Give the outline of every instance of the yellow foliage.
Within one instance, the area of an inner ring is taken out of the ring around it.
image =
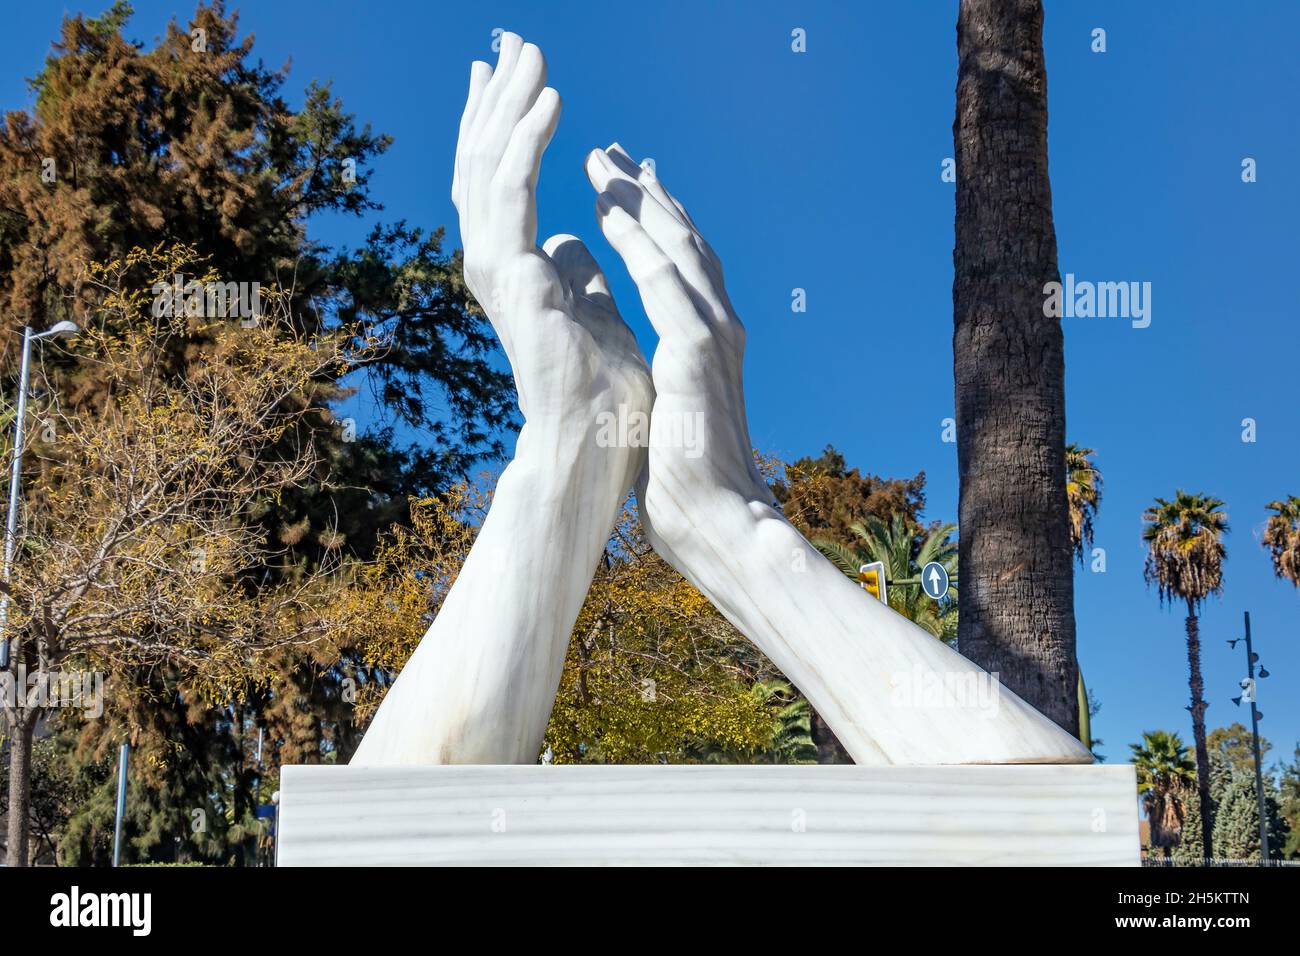
[[[253,518],[263,503],[315,475],[318,465],[312,431],[334,425],[318,401],[318,383],[369,354],[377,344],[354,329],[305,334],[289,322],[280,289],[262,290],[262,313],[254,323],[173,314],[157,309],[155,283],[170,283],[176,273],[218,281],[187,246],[161,246],[85,267],[84,280],[101,306],[86,318],[81,334],[67,344],[82,376],[45,389],[34,411],[53,436],[29,447],[27,464],[39,472],[29,484],[33,504],[27,509],[22,560],[15,565],[9,626],[19,658],[45,670],[74,665],[111,674],[164,665],[184,673],[188,692],[226,703],[274,676],[269,657],[277,648],[325,642],[341,623],[322,611],[325,574],[308,575],[284,587],[254,587],[245,577],[277,556]],[[193,349],[203,360],[178,364],[175,356]]]
[[[713,607],[708,600],[649,548],[630,502],[615,529],[614,545],[600,567],[575,627],[547,735],[556,762],[690,762],[707,750],[754,752],[770,744],[774,730],[773,715],[767,701],[748,692],[755,681],[775,670]]]

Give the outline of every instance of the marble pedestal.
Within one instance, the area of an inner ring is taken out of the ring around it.
[[[278,863],[282,866],[339,865],[818,865],[1139,865],[1139,841],[1134,769],[1129,765],[1034,765],[903,767],[814,766],[450,766],[392,768],[288,766],[281,773]]]

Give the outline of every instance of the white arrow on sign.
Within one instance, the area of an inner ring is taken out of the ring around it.
[[[930,562],[923,568],[921,576],[922,586],[928,596],[935,600],[940,600],[946,595],[949,587],[949,576],[947,570],[940,564],[936,562]]]

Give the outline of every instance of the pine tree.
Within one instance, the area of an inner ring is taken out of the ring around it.
[[[1202,841],[1202,833],[1200,803],[1193,788],[1183,795],[1185,814],[1182,825],[1180,843],[1172,849],[1171,858],[1177,866],[1203,866],[1204,856],[1204,849]]]
[[[1232,776],[1216,812],[1214,831],[1214,844],[1217,854],[1226,859],[1259,860],[1261,856],[1258,799],[1254,775],[1241,773]],[[1270,859],[1281,859],[1290,829],[1280,814],[1276,790],[1266,777],[1265,782],[1265,811],[1268,817],[1270,850]]]
[[[250,589],[294,577],[307,568],[370,556],[380,532],[408,517],[407,496],[436,493],[479,461],[502,453],[501,430],[513,420],[511,380],[490,361],[496,341],[463,282],[459,253],[444,250],[442,229],[417,228],[402,221],[378,224],[349,250],[335,250],[313,239],[310,223],[321,214],[364,215],[381,210],[369,193],[372,165],[392,140],[356,122],[328,86],[310,85],[300,109],[290,108],[282,93],[289,71],[264,68],[222,2],[200,3],[187,24],[171,22],[152,46],[130,40],[131,4],[118,0],[104,16],[68,16],[42,70],[32,81],[32,107],[7,112],[0,125],[0,382],[12,394],[22,327],[93,316],[99,293],[86,279],[86,263],[124,257],[133,248],[188,244],[222,280],[280,287],[298,332],[359,322],[388,339],[364,373],[389,422],[418,428],[423,447],[400,447],[391,427],[353,436],[329,409],[348,389],[336,376],[322,376],[299,399],[318,414],[284,441],[311,443],[321,464],[313,480],[262,505],[250,518],[285,552],[280,560],[247,573]],[[213,734],[215,740],[191,741],[184,758],[159,762],[132,830],[142,854],[162,854],[189,825],[163,806],[197,808],[213,794],[229,790],[230,804],[221,811],[235,833],[251,809],[254,780],[247,739],[265,726],[272,768],[280,751],[295,762],[346,756],[358,735],[339,684],[367,670],[347,647],[286,656],[277,664],[278,686],[258,689],[241,721],[219,709],[199,710],[174,687],[154,694],[153,674],[113,674],[114,680],[135,682],[152,711],[110,710],[92,730],[72,733],[86,771],[102,769],[103,742],[136,735],[143,743]],[[58,350],[45,351],[40,389],[73,402],[111,401],[113,383]],[[77,859],[103,854],[101,801],[90,799],[67,835]],[[166,368],[178,377],[204,362],[204,343],[190,340]],[[208,854],[226,854],[229,844],[215,823],[207,830],[221,847]]]
[[[1288,829],[1287,837],[1283,845],[1282,858],[1290,859],[1300,856],[1300,743],[1295,748],[1292,762],[1283,768],[1280,776],[1279,795],[1279,812]]]
[[[389,336],[389,345],[369,367],[370,383],[394,417],[423,429],[427,451],[392,460],[392,433],[377,433],[367,449],[334,449],[372,477],[377,466],[400,465],[429,475],[424,484],[437,488],[484,456],[503,449],[495,431],[510,420],[513,398],[510,380],[487,360],[496,342],[464,286],[458,256],[443,252],[441,229],[426,231],[400,222],[375,226],[353,251],[337,251],[312,240],[308,230],[312,218],[328,212],[359,216],[382,208],[370,196],[371,163],[385,152],[392,139],[359,126],[327,86],[310,85],[301,110],[291,110],[281,95],[288,69],[272,72],[253,60],[251,37],[239,38],[237,15],[226,15],[222,1],[199,5],[185,28],[173,21],[152,50],[126,39],[130,5],[120,0],[101,18],[69,17],[41,73],[33,80],[34,108],[7,113],[0,127],[0,306],[5,314],[3,365],[12,374],[21,326],[84,319],[95,306],[96,289],[85,279],[85,263],[123,257],[132,247],[152,248],[160,242],[192,245],[222,279],[291,289],[290,309],[300,329],[361,321]],[[78,369],[64,388],[103,389],[86,369]],[[323,403],[343,395],[341,383],[325,381],[311,400]],[[299,503],[276,517],[291,527],[313,508]],[[193,348],[175,357],[178,369],[203,357]],[[338,513],[367,515],[363,507]]]
[[[1220,857],[1227,859],[1258,859],[1260,854],[1259,819],[1254,782],[1243,775],[1235,775],[1229,784],[1217,810],[1214,827],[1214,844]]]
[[[1204,864],[1205,856],[1202,821],[1201,802],[1197,797],[1199,790],[1198,781],[1194,778],[1189,784],[1191,792],[1182,794],[1185,811],[1179,845],[1172,850],[1171,857],[1177,865],[1199,866]],[[1210,829],[1212,833],[1217,814],[1217,808],[1232,781],[1232,768],[1223,750],[1215,750],[1209,757],[1209,783]]]

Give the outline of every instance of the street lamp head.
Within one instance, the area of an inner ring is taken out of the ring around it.
[[[45,332],[41,334],[42,336],[61,337],[76,335],[80,330],[79,326],[74,322],[69,320],[65,320],[57,323]]]

